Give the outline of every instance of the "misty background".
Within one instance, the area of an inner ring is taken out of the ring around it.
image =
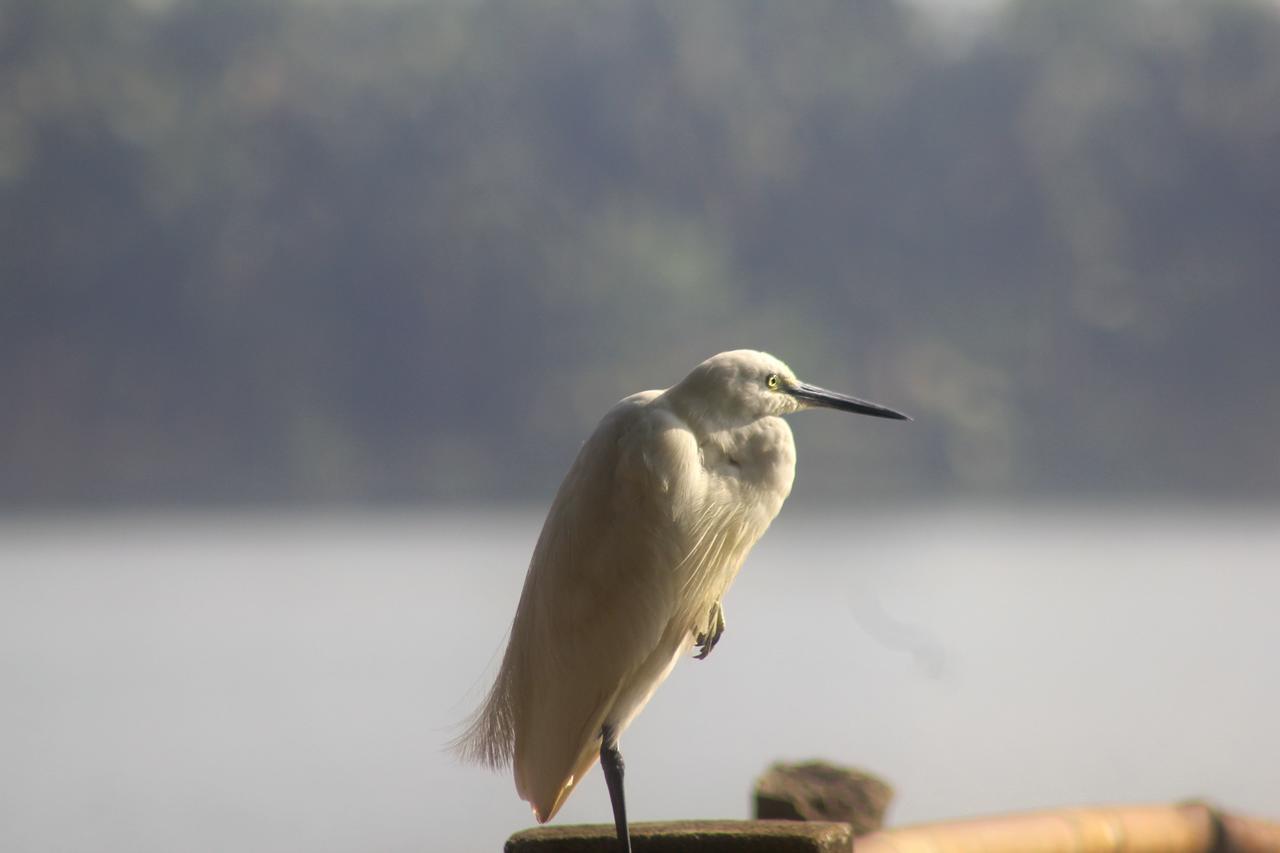
[[[1280,5],[1262,0],[858,0],[805,2],[492,0],[0,0],[0,847],[7,851],[493,851],[531,819],[507,775],[459,765],[443,750],[492,677],[544,509],[583,437],[617,398],[672,383],[713,352],[743,346],[773,351],[807,380],[911,413],[909,425],[809,412],[792,419],[800,457],[794,494],[725,600],[730,630],[708,661],[681,663],[625,737],[632,819],[748,817],[750,781],[773,760],[821,757],[880,772],[897,787],[893,824],[1090,803],[1172,802],[1203,795],[1227,808],[1279,819],[1280,585]],[[608,795],[593,771],[556,821],[609,822]]]
[[[1033,495],[1274,499],[1280,492],[1280,345],[1280,13],[1261,2],[1026,1],[988,10],[966,32],[894,0],[812,3],[334,2],[291,0],[221,2],[5,0],[0,26],[0,500],[10,508],[271,502],[542,501],[596,418],[625,393],[669,385],[713,352],[741,346],[771,350],[812,381],[898,407],[917,417],[909,442],[893,432],[801,419],[799,500]]]

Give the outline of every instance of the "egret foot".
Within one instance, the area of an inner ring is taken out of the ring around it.
[[[712,604],[709,615],[708,632],[696,634],[696,643],[700,651],[694,656],[698,660],[705,659],[716,646],[724,632],[726,625],[721,604],[718,601]]]
[[[614,814],[620,853],[631,853],[631,846],[627,822],[623,786],[624,763],[612,727],[606,724],[601,731],[602,740],[600,752],[600,763],[607,785]]]

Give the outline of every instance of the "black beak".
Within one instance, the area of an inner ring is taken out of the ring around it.
[[[834,392],[805,383],[799,383],[788,389],[792,395],[813,405],[882,418],[911,421],[910,417],[898,411],[850,396]]]

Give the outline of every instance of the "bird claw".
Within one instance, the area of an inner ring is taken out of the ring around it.
[[[718,643],[725,630],[726,625],[721,605],[718,601],[712,604],[709,615],[708,631],[699,633],[694,637],[699,650],[695,658],[701,660],[706,658]]]

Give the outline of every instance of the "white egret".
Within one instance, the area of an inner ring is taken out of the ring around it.
[[[551,819],[599,756],[609,792],[621,850],[630,851],[623,791],[623,763],[617,741],[679,659],[697,646],[702,659],[717,645],[725,626],[722,599],[748,552],[779,511],[794,482],[795,451],[791,430],[780,416],[817,406],[886,418],[908,419],[894,410],[804,383],[783,362],[764,352],[741,350],[713,355],[672,388],[631,394],[609,410],[581,449],[555,497],[533,553],[499,673],[490,692],[456,746],[464,757],[498,768],[513,764],[516,789],[540,823]]]

